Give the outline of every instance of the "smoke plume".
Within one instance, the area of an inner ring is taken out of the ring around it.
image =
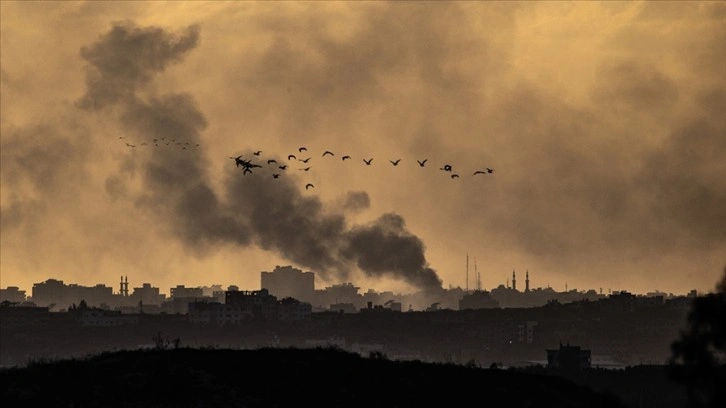
[[[199,42],[199,30],[192,26],[179,36],[157,28],[140,28],[128,23],[116,25],[95,43],[82,49],[81,55],[88,64],[87,91],[77,104],[84,109],[98,109],[111,106],[120,108],[119,119],[127,133],[150,144],[169,141],[183,147],[174,149],[152,149],[150,157],[139,164],[144,187],[134,200],[143,209],[151,212],[199,257],[218,244],[254,245],[277,253],[302,267],[313,269],[326,280],[348,278],[354,265],[369,277],[390,277],[427,290],[441,288],[441,280],[426,261],[422,241],[406,229],[403,218],[395,214],[386,214],[367,226],[348,226],[343,212],[329,211],[315,195],[303,195],[295,174],[273,180],[268,168],[255,168],[252,174],[245,175],[230,160],[226,169],[224,191],[216,193],[210,181],[209,163],[204,154],[204,144],[201,135],[208,123],[192,96],[185,94],[154,95],[146,86],[171,63],[180,61]],[[347,211],[368,208],[370,200],[365,191],[348,194],[344,207]],[[129,191],[118,178],[111,176],[106,185],[115,193]],[[242,155],[252,158],[251,150]]]

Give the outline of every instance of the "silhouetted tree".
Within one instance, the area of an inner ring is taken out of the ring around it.
[[[693,301],[687,320],[686,329],[682,331],[679,338],[671,344],[672,354],[669,363],[669,372],[673,380],[686,386],[690,404],[694,407],[726,407],[726,266],[723,277],[716,286],[716,292],[696,297]]]
[[[161,332],[158,332],[157,335],[152,338],[153,342],[154,340],[155,348],[158,350],[163,350],[167,348],[168,347],[168,343],[164,337],[162,336]]]
[[[387,355],[381,351],[377,350],[375,350],[370,352],[369,353],[369,357],[370,359],[379,360],[387,360]]]

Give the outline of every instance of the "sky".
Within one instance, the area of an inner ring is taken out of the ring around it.
[[[237,285],[244,289],[260,289],[260,273],[285,264],[316,273],[316,288],[351,281],[362,288],[402,292],[457,287],[476,287],[476,274],[485,290],[506,283],[515,270],[520,289],[528,270],[532,288],[675,293],[713,290],[726,265],[726,76],[726,4],[722,2],[53,2],[1,1],[0,10],[0,287],[19,286],[30,294],[32,285],[50,278],[86,285],[105,284],[118,290],[119,275],[128,276],[130,288],[149,282],[166,292],[173,286]],[[240,156],[261,166],[248,175],[229,158]],[[473,174],[489,167],[493,173]]]

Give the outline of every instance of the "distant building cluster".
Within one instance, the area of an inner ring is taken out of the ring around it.
[[[625,312],[661,305],[673,295],[655,292],[642,296],[623,291],[605,295],[594,290],[557,292],[550,287],[531,289],[529,271],[526,272],[525,287],[523,291],[517,289],[516,271],[512,271],[511,281],[487,291],[478,286],[476,290],[456,288],[441,289],[437,292],[398,294],[388,291],[380,292],[370,289],[364,293],[360,293],[361,288],[350,282],[335,284],[316,290],[314,272],[278,265],[273,270],[260,272],[260,290],[245,291],[232,284],[225,289],[220,285],[197,287],[176,286],[169,289],[169,297],[148,282],[130,291],[128,277],[122,276],[116,294],[111,287],[100,284],[90,287],[65,283],[61,280],[51,279],[33,285],[31,296],[26,296],[25,291],[13,286],[0,290],[0,300],[15,304],[45,307],[52,311],[70,310],[82,302],[89,307],[110,312],[103,316],[117,316],[109,313],[183,314],[196,323],[231,324],[258,317],[283,321],[301,321],[314,312],[332,312],[346,314],[381,312],[494,309],[499,308],[526,308],[558,305],[582,301],[595,302],[603,309]],[[95,318],[94,322],[105,321],[96,313]],[[696,296],[694,290],[688,296]]]
[[[148,341],[162,331],[168,338],[181,337],[185,343],[195,345],[224,344],[236,347],[270,346],[339,347],[368,357],[486,364],[546,364],[552,368],[575,370],[589,367],[618,366],[627,363],[661,360],[671,338],[677,333],[696,294],[673,296],[657,292],[642,296],[619,290],[605,295],[591,291],[556,292],[550,288],[530,289],[527,275],[524,291],[519,291],[514,273],[511,282],[490,290],[451,288],[434,293],[405,295],[369,290],[360,294],[360,287],[348,282],[315,289],[315,274],[287,266],[279,266],[271,271],[260,272],[260,290],[240,290],[238,286],[170,287],[168,297],[147,282],[131,289],[127,277],[122,277],[117,292],[103,285],[87,287],[52,279],[34,285],[31,297],[17,287],[2,288],[0,312],[4,348],[0,364],[13,364],[32,354],[114,347],[155,347]],[[548,360],[542,360],[545,349]]]

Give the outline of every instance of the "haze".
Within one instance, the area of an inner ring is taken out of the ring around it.
[[[505,282],[513,270],[529,272],[533,287],[674,292],[711,291],[726,261],[726,54],[726,4],[717,2],[352,2],[5,2],[0,2],[1,94],[0,286],[30,287],[50,277],[87,285],[102,283],[116,287],[119,275],[128,275],[132,287],[148,281],[158,286],[229,284],[259,289],[259,273],[288,263],[318,273],[318,286],[351,280],[363,288],[404,291],[436,285],[465,287],[466,256],[477,265],[485,289]],[[291,169],[280,180],[263,173],[244,176],[228,157],[262,150],[262,157],[284,161],[304,145],[312,158],[310,173]],[[188,152],[140,145],[164,136],[192,142]],[[450,162],[461,177],[453,180],[438,168]],[[487,166],[497,171],[480,177],[471,174]],[[320,157],[326,149],[337,153],[336,159]],[[423,169],[415,161],[429,158]],[[372,167],[361,161],[374,156]]]

